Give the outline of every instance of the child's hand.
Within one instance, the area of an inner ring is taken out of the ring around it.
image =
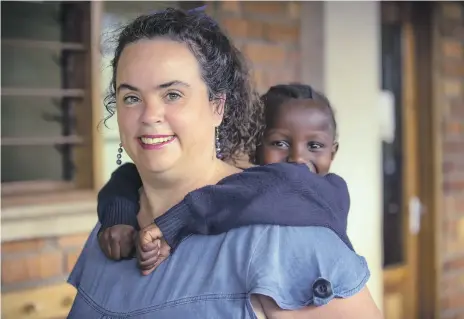
[[[133,226],[127,225],[115,225],[104,230],[99,234],[98,238],[99,244],[101,248],[107,257],[114,260],[121,260],[119,259],[130,257],[134,247],[134,240],[135,230]]]
[[[154,270],[169,256],[170,252],[170,247],[162,237],[162,234],[158,227],[154,224],[151,224],[140,231],[136,245],[137,257],[139,266],[141,270],[142,275],[148,275]]]

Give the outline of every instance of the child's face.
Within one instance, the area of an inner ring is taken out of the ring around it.
[[[334,142],[334,130],[331,124],[330,114],[326,106],[317,101],[306,99],[295,99],[284,103],[275,109],[273,114],[268,117],[267,129],[264,133],[262,146],[260,147],[258,156],[261,164],[268,164],[282,162],[306,163],[310,162],[316,167],[318,174],[324,174],[328,173],[332,161],[338,149],[338,144]]]

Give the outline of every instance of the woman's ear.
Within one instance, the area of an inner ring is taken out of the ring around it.
[[[215,126],[219,126],[222,122],[224,115],[226,99],[226,94],[220,94],[220,95],[212,100],[212,107],[214,122]]]

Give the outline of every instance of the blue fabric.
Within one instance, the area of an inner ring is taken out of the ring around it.
[[[219,235],[208,236],[200,235],[189,236],[178,246],[177,250],[150,275],[142,276],[137,268],[135,259],[115,262],[106,258],[98,246],[97,233],[101,225],[97,225],[91,234],[68,281],[77,288],[78,292],[68,318],[73,319],[121,318],[200,319],[255,318],[250,302],[250,295],[255,293],[270,296],[282,309],[297,309],[311,304],[322,305],[336,297],[345,298],[354,295],[364,287],[370,275],[365,259],[355,253],[330,229],[323,227],[295,227],[262,225],[242,227]],[[333,292],[324,298],[316,298],[312,285],[320,277],[330,282]]]

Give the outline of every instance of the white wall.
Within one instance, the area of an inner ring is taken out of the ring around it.
[[[357,251],[367,258],[372,275],[368,285],[377,304],[382,307],[383,290],[382,267],[382,237],[381,142],[378,118],[378,109],[381,73],[380,62],[380,2],[324,2],[324,90],[336,110],[340,139],[340,149],[332,170],[345,178],[349,186],[352,202],[348,226],[349,235]]]

